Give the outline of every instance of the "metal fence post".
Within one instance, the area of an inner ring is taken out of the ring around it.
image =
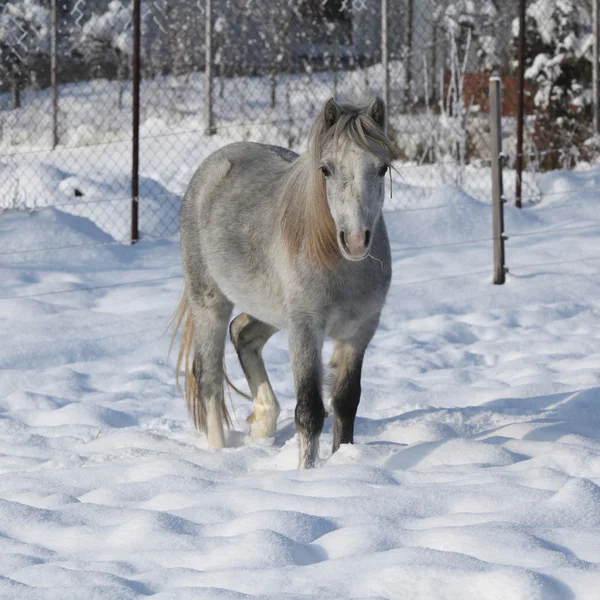
[[[383,97],[386,107],[389,107],[390,98],[389,89],[389,68],[388,61],[389,57],[388,46],[388,0],[381,0],[381,60],[383,71]]]
[[[406,7],[404,27],[404,55],[403,59],[404,71],[404,106],[403,110],[406,114],[410,105],[413,100],[411,96],[412,78],[412,57],[413,35],[413,28],[414,0],[406,0]]]
[[[52,149],[56,148],[58,141],[58,101],[57,78],[57,0],[52,0],[51,3],[51,91],[52,113]]]
[[[141,34],[141,13],[140,6],[141,0],[134,0],[133,5],[133,13],[132,17],[133,35],[132,77],[132,173],[131,194],[132,198],[131,211],[131,242],[134,243],[138,241],[139,237],[138,218],[139,206],[139,136],[140,114],[140,56]]]
[[[494,251],[494,284],[504,284],[506,271],[504,241],[505,241],[504,228],[503,208],[505,201],[503,195],[502,162],[501,109],[501,78],[492,76],[489,81],[490,105],[490,116],[492,159],[491,165],[492,177],[492,219]]]
[[[205,132],[206,135],[212,135],[216,133],[214,124],[213,103],[212,84],[213,86],[212,73],[212,0],[206,0],[205,9],[205,121],[206,125]]]
[[[517,208],[522,208],[522,182],[523,160],[523,140],[524,118],[524,101],[525,91],[524,87],[525,34],[526,0],[520,0],[519,9],[519,40],[518,51],[519,55],[518,62],[518,81],[519,89],[518,104],[517,127],[516,184],[515,203]]]
[[[600,50],[599,46],[600,40],[599,15],[600,5],[600,0],[592,0],[593,4],[593,50],[592,73],[593,83],[592,87],[593,105],[593,132],[596,137],[600,133],[600,83],[599,70]],[[598,140],[596,140],[596,147],[598,144]]]

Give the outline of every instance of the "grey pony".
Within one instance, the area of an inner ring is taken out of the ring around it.
[[[342,104],[329,98],[312,127],[306,152],[300,155],[281,147],[245,142],[229,144],[209,156],[196,171],[184,196],[180,217],[181,247],[185,287],[178,311],[177,329],[184,323],[178,366],[185,370],[186,396],[196,427],[206,431],[210,448],[222,448],[225,444],[223,424],[230,421],[224,401],[224,350],[226,333],[234,305],[243,311],[230,323],[230,335],[248,382],[254,406],[249,420],[253,437],[273,437],[280,408],[268,378],[261,352],[266,342],[277,330],[287,330],[296,396],[295,422],[299,439],[299,468],[313,467],[318,458],[319,438],[324,422],[322,347],[326,336],[334,340],[329,391],[333,410],[333,453],[344,443],[353,443],[354,423],[361,393],[361,372],[365,351],[376,330],[391,278],[390,246],[382,213],[386,173],[394,156],[387,132],[386,106],[378,97],[364,105]]]

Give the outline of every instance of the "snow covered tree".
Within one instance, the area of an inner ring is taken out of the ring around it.
[[[270,95],[271,107],[275,108],[277,101],[277,75],[282,69],[282,65],[290,61],[289,56],[291,49],[291,29],[294,22],[300,20],[301,3],[296,0],[291,0],[288,4],[283,3],[277,6],[271,6],[264,2],[258,5],[259,12],[253,16],[262,25],[258,27],[257,36],[266,53],[272,57],[272,69],[270,75],[271,86]]]
[[[197,4],[181,1],[174,3],[170,12],[171,48],[171,55],[173,59],[173,73],[178,74],[186,74],[199,69],[204,59],[204,45],[198,42],[199,34],[204,32],[204,6],[201,2]]]
[[[550,151],[544,161],[545,168],[555,168],[560,165],[561,155],[560,149],[584,146],[584,142],[591,134],[589,126],[591,122],[591,80],[592,40],[590,15],[584,7],[573,0],[537,0],[528,7],[526,15],[526,33],[525,78],[535,85],[534,105],[537,109],[534,122],[533,141],[539,150]],[[518,19],[513,24],[513,37],[515,41],[515,57],[518,37]]]
[[[226,2],[215,12],[214,35],[213,45],[214,51],[214,60],[218,75],[222,78],[235,74],[253,72],[269,72],[271,84],[270,96],[272,108],[277,104],[277,88],[278,74],[289,68],[292,62],[291,53],[292,41],[296,36],[295,26],[300,21],[300,9],[304,4],[303,0],[291,0],[280,3],[274,3],[267,0],[235,0]]]
[[[132,51],[132,10],[130,2],[126,4],[121,0],[112,0],[109,4],[105,13],[101,14],[93,14],[85,24],[79,29],[74,30],[72,36],[74,49],[80,52],[88,63],[93,64],[109,56],[115,64],[119,85],[118,108],[122,108],[122,97],[127,69]]]
[[[0,85],[4,84],[10,86],[12,97],[12,104],[15,109],[20,107],[20,91],[26,84],[28,79],[35,70],[40,61],[49,55],[50,47],[50,11],[37,0],[13,0],[6,3],[0,15]]]
[[[447,5],[443,14],[443,26],[449,39],[454,40],[461,61],[466,57],[468,69],[472,71],[490,72],[498,68],[500,61],[498,42],[499,35],[497,30],[498,18],[498,10],[493,0],[457,0]]]
[[[156,0],[148,4],[147,15],[151,17],[151,23],[157,26],[157,37],[152,42],[148,58],[152,62],[151,56],[158,50],[162,51],[163,68],[176,75],[186,75],[201,68],[204,61],[204,31],[205,27],[204,12],[204,2],[192,2],[181,0],[175,2],[166,0]]]

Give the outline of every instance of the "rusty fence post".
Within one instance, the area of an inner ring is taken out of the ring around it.
[[[522,185],[523,159],[524,111],[524,104],[525,88],[524,84],[525,58],[525,28],[526,6],[526,0],[519,0],[519,30],[518,59],[518,110],[517,121],[516,176],[515,204],[517,208],[522,208]]]

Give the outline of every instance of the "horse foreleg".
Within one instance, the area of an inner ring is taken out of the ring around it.
[[[230,337],[235,348],[252,394],[254,409],[248,420],[251,426],[252,437],[259,438],[274,437],[277,419],[280,412],[280,407],[270,383],[262,357],[262,350],[265,344],[277,329],[243,312],[233,320],[230,326]]]
[[[334,412],[333,437],[333,452],[336,452],[341,444],[353,444],[354,424],[361,393],[361,371],[364,352],[359,351],[350,344],[342,342],[336,342],[330,366],[334,369],[331,395]]]
[[[299,440],[299,468],[309,468],[313,467],[318,456],[319,444],[319,437],[322,430],[325,417],[325,411],[322,398],[322,368],[321,359],[322,339],[310,324],[302,323],[296,323],[290,328],[289,343],[297,402],[295,412],[295,419]]]
[[[330,392],[334,411],[333,438],[333,445],[332,452],[336,452],[341,444],[354,444],[354,425],[361,394],[361,373],[365,350],[373,335],[378,323],[378,319],[362,329],[356,339],[349,342],[336,340],[330,366],[333,370],[333,379]]]

